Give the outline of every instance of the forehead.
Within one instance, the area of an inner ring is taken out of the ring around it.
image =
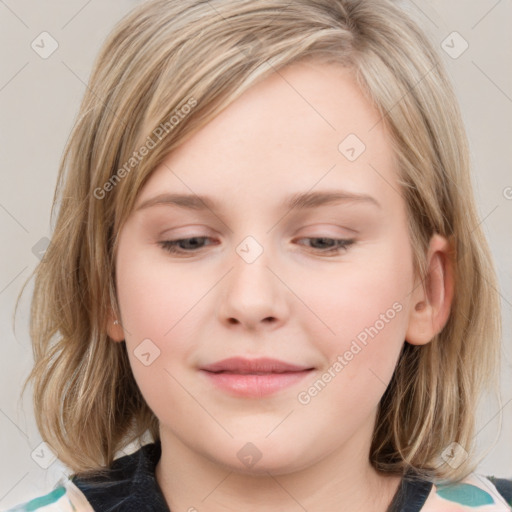
[[[212,196],[220,201],[251,196],[265,202],[282,200],[283,195],[334,188],[357,193],[397,200],[395,162],[390,139],[378,112],[363,94],[355,82],[352,72],[338,64],[313,62],[294,63],[278,71],[251,87],[211,121],[168,155],[161,165],[155,169],[136,201],[136,208],[153,196],[167,192]]]

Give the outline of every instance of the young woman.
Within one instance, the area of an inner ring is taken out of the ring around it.
[[[42,436],[73,473],[52,492],[16,510],[289,511],[510,511],[510,481],[476,474],[475,413],[480,392],[494,384],[500,341],[500,309],[492,260],[476,212],[471,183],[467,141],[454,94],[439,59],[420,29],[391,2],[380,0],[179,0],[152,0],[139,6],[116,26],[100,53],[62,163],[57,191],[59,211],[52,241],[36,274],[32,319],[35,365],[32,374],[36,415]],[[121,449],[149,434],[149,442],[132,454],[119,458]]]

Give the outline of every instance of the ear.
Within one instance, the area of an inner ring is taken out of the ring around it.
[[[415,345],[423,345],[429,342],[442,330],[449,318],[454,291],[454,271],[450,244],[446,238],[438,234],[434,234],[431,239],[427,257],[427,274],[423,282],[418,278],[413,291],[411,301],[412,307],[409,314],[409,322],[405,338],[408,343]]]
[[[106,326],[108,336],[115,342],[119,342],[124,341],[125,335],[120,321],[112,308],[107,315],[107,328]]]

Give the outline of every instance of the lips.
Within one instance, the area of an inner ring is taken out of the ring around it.
[[[225,359],[203,367],[200,369],[207,371],[217,373],[223,372],[225,373],[248,374],[265,374],[274,373],[297,372],[313,369],[309,366],[302,366],[289,363],[275,359],[268,358],[248,359],[240,357],[234,357]]]
[[[312,372],[314,368],[290,363],[270,358],[249,359],[238,357],[233,357],[200,368],[202,374],[206,377],[207,381],[223,392],[235,396],[249,398],[261,398],[297,384]]]

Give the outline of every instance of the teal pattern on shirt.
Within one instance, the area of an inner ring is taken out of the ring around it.
[[[495,501],[489,493],[474,485],[462,483],[457,485],[438,487],[437,494],[447,500],[472,507],[478,507],[495,503]]]

